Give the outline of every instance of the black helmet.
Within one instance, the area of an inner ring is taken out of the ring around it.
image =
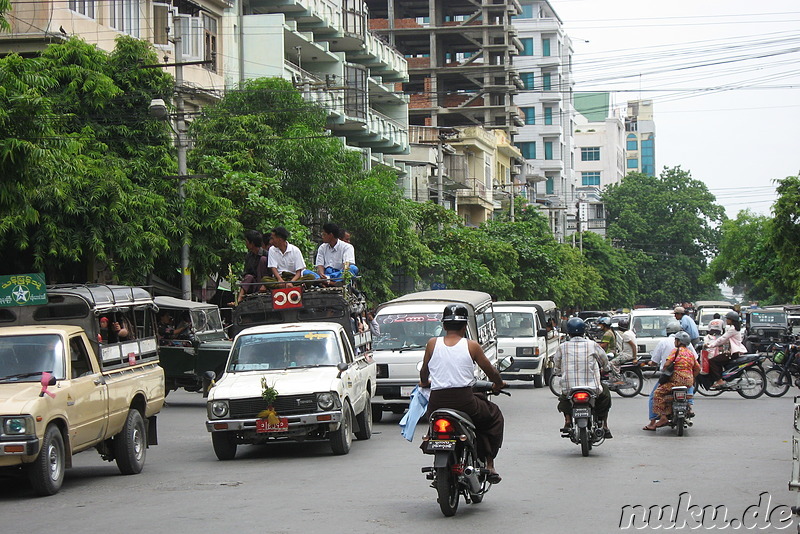
[[[618,323],[618,327],[623,330],[627,330],[630,326],[630,321],[629,317],[624,317],[619,319]]]
[[[468,311],[465,306],[456,304],[450,304],[445,307],[442,316],[442,322],[455,323],[461,323],[466,324],[468,321]]]
[[[579,335],[581,336],[585,334],[585,324],[584,320],[578,317],[571,317],[567,322],[566,329],[567,327],[567,333],[572,336]]]
[[[732,310],[730,310],[725,314],[725,318],[732,321],[737,322],[739,322],[741,319],[739,315],[736,311]]]

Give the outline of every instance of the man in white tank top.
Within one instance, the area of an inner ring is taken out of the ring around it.
[[[478,449],[480,457],[486,461],[486,468],[491,471],[490,482],[496,485],[501,479],[494,467],[494,461],[503,439],[503,416],[496,404],[489,402],[485,397],[473,393],[471,385],[475,382],[474,367],[476,363],[494,384],[493,389],[498,391],[507,385],[502,379],[499,372],[486,357],[480,344],[473,340],[465,338],[468,321],[468,311],[463,305],[448,305],[444,310],[442,322],[446,333],[443,337],[431,338],[427,343],[420,374],[420,386],[432,388],[428,406],[428,415],[437,409],[450,408],[467,413],[475,424],[479,437]]]

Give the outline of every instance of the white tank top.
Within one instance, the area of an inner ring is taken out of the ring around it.
[[[436,341],[428,366],[431,385],[431,390],[466,387],[472,385],[475,379],[474,374],[474,363],[469,353],[467,338],[462,338],[456,345],[449,347],[444,343],[444,339],[440,337]]]

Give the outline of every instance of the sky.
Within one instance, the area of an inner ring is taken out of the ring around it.
[[[612,91],[612,101],[623,107],[627,100],[653,99],[656,131],[656,169],[678,166],[691,172],[693,178],[704,181],[732,219],[744,208],[768,216],[776,196],[774,180],[799,174],[800,170],[800,0],[761,0],[757,2],[738,0],[550,0],[573,44],[574,91]]]

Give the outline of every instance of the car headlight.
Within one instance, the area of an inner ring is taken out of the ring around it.
[[[764,331],[760,329],[759,328],[756,332],[758,336],[762,336],[764,335]]]
[[[35,433],[34,419],[30,416],[17,416],[15,417],[7,417],[3,419],[3,434],[8,435],[31,435]]]
[[[220,418],[227,416],[229,412],[229,406],[227,401],[213,401],[211,404],[211,413],[213,417]]]
[[[336,396],[331,392],[317,393],[317,403],[320,409],[324,411],[330,410],[334,408]]]

